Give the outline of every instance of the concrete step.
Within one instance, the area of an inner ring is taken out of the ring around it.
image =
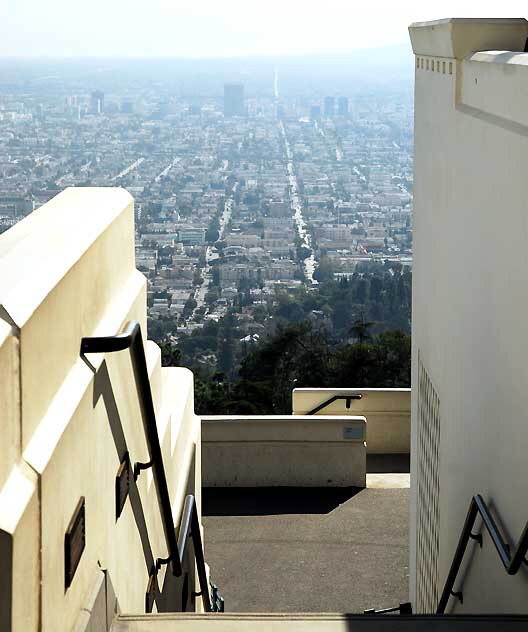
[[[528,628],[528,615],[505,615],[425,616],[318,614],[201,614],[174,613],[130,616],[123,615],[118,617],[112,625],[111,632],[208,632],[245,632],[249,631],[262,632],[416,632],[489,632],[495,631],[506,632],[519,632]]]

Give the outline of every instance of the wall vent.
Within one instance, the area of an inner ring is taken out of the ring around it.
[[[417,557],[416,613],[435,613],[439,600],[438,571],[439,545],[439,461],[440,439],[440,400],[418,354],[418,412],[417,445]]]

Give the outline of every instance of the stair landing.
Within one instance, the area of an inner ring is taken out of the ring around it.
[[[408,508],[409,489],[391,488],[208,488],[203,490],[202,500],[206,558],[215,581],[225,601],[226,612],[296,613],[301,612],[348,612],[363,613],[364,609],[392,607],[409,600],[408,543],[409,539]]]

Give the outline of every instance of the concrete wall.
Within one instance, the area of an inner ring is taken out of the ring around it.
[[[278,416],[226,417],[210,416],[202,418],[202,477],[204,486],[217,487],[304,486],[315,487],[366,486],[365,417],[328,417]]]
[[[103,604],[93,616],[90,630],[104,630],[117,602],[126,611],[143,612],[148,575],[154,559],[167,555],[151,472],[144,472],[138,480],[133,503],[129,497],[118,520],[115,508],[115,477],[123,454],[128,451],[132,462],[149,460],[128,352],[90,357],[87,363],[79,354],[81,337],[117,333],[130,318],[139,321],[146,336],[146,279],[135,269],[134,252],[133,198],[122,189],[67,189],[0,237],[0,354],[2,422],[2,440],[0,444],[0,629],[26,632],[71,630],[78,621],[80,628],[94,604]],[[193,410],[193,376],[185,369],[161,369],[159,347],[148,342],[146,352],[163,453],[166,460],[173,509],[177,520],[186,488],[200,489],[199,451],[200,423]],[[71,585],[65,590],[64,536],[80,497],[86,498],[86,545]],[[95,593],[99,595],[104,572],[105,599],[92,599]],[[163,587],[164,572],[158,578]]]
[[[353,415],[360,415],[366,417],[366,433],[367,453],[387,454],[396,453],[410,453],[410,408],[411,396],[410,389],[379,389],[371,388],[357,389],[299,388],[293,390],[292,399],[293,415],[305,415],[309,412],[335,395],[361,395],[361,399],[350,400],[350,408],[346,409],[346,400],[338,400],[320,410],[316,415],[336,415],[340,416]]]
[[[525,162],[528,151],[528,56],[514,51],[523,51],[528,33],[526,20],[450,20],[410,26],[415,58],[415,170],[414,203],[412,461],[411,597],[418,611],[432,610],[442,589],[471,497],[480,492],[502,524],[508,541],[514,545],[528,520],[527,429],[528,340],[524,315],[528,306],[526,284],[528,223],[527,219],[528,181]],[[464,605],[451,598],[449,609],[470,612],[527,612],[528,576],[523,569],[517,576],[508,578],[486,533],[482,551],[471,544],[457,588],[464,590]]]

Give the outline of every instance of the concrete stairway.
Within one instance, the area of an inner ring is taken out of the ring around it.
[[[446,632],[450,631],[479,632],[497,631],[504,632],[517,632],[528,629],[528,615],[505,615],[425,616],[321,614],[208,614],[202,615],[178,613],[170,614],[123,616],[117,617],[110,632],[208,632],[240,632],[244,631],[267,632],[426,632]]]

